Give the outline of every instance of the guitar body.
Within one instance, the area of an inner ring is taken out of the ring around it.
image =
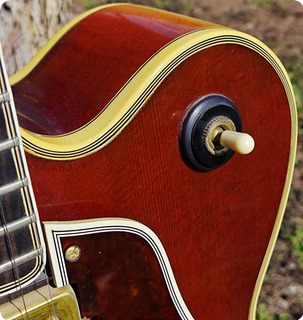
[[[205,22],[173,14],[131,5],[111,5],[86,14],[63,30],[28,66],[12,77],[11,82],[27,155],[27,159],[41,221],[46,223],[47,234],[57,239],[56,246],[49,245],[55,281],[59,284],[73,283],[78,293],[83,316],[99,319],[220,319],[235,320],[254,319],[258,295],[280,226],[291,181],[296,139],[295,105],[289,81],[283,68],[273,53],[257,40],[241,33]],[[234,103],[241,114],[243,131],[249,133],[255,139],[255,149],[248,155],[235,154],[228,162],[216,169],[202,172],[188,165],[180,149],[181,130],[184,119],[195,102],[212,95],[225,96]],[[65,259],[64,253],[71,246],[79,246],[82,255],[72,262]]]

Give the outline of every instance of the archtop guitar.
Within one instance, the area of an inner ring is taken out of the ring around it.
[[[239,320],[255,319],[258,296],[281,223],[290,187],[295,157],[297,129],[294,95],[286,71],[274,53],[258,40],[246,34],[211,23],[154,9],[125,4],[111,4],[87,12],[70,23],[49,42],[28,65],[10,79],[31,179],[44,234],[52,276],[56,287],[72,286],[77,296],[82,317],[98,320],[194,320],[214,319]],[[7,283],[0,283],[2,296],[17,290],[12,279],[8,288]],[[27,278],[32,278],[29,266]],[[23,288],[31,281],[24,281]],[[10,262],[1,260],[2,265]]]

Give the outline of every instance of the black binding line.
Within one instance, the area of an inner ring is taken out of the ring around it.
[[[166,76],[182,62],[187,58],[195,53],[207,48],[222,44],[241,44],[255,51],[268,61],[275,70],[282,82],[288,97],[291,97],[291,89],[289,86],[286,76],[278,63],[270,53],[264,48],[250,40],[239,36],[228,35],[230,36],[222,35],[198,43],[184,51],[173,60],[164,68],[147,88],[143,92],[136,101],[113,127],[105,134],[98,139],[86,146],[72,151],[51,151],[33,144],[23,137],[24,146],[29,150],[40,156],[48,157],[56,159],[64,159],[77,158],[94,152],[100,149],[115,137],[135,115],[147,99],[160,84]],[[95,121],[111,104],[119,95],[119,94],[144,66],[157,54],[163,50],[169,45],[179,39],[184,37],[189,34],[185,34],[169,43],[147,60],[119,91],[102,111],[93,119],[84,126],[73,132],[80,131]],[[196,30],[190,33],[198,32]]]
[[[153,238],[145,232],[139,228],[135,227],[123,226],[117,226],[114,225],[110,226],[102,226],[76,230],[66,230],[56,231],[52,230],[52,234],[55,245],[55,249],[58,263],[62,281],[63,279],[63,285],[69,285],[68,277],[65,271],[65,260],[63,255],[63,251],[59,249],[60,245],[60,240],[62,236],[81,236],[91,234],[101,233],[118,232],[127,232],[139,236],[149,244],[153,251],[161,268],[164,279],[171,298],[178,313],[182,319],[186,320],[190,319],[186,315],[180,303],[173,285],[170,278],[168,269],[160,250]],[[178,284],[176,289],[179,291]]]

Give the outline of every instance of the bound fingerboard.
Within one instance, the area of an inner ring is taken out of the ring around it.
[[[19,290],[34,281],[41,273],[45,264],[45,249],[39,219],[25,157],[15,108],[11,90],[6,72],[4,66],[3,54],[0,45],[0,297]]]

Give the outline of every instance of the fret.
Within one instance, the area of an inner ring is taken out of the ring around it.
[[[5,235],[0,237],[1,243],[6,242],[5,248],[2,248],[0,261],[0,265],[7,262],[9,259],[3,256],[2,255],[7,247],[7,256],[12,258],[20,256],[25,254],[31,251],[40,246],[38,241],[33,242],[31,235],[32,234],[37,232],[36,223],[34,222],[21,228],[17,228],[16,230],[10,230],[10,232],[6,232],[6,225],[2,225],[0,229],[4,228]]]
[[[4,227],[0,227],[0,237],[6,235],[4,234],[10,233],[17,230],[27,226],[35,222],[36,222],[36,215],[34,214],[28,217],[22,218],[16,221],[10,223],[5,226],[5,229]]]
[[[4,64],[2,52],[0,45],[0,245],[1,249],[0,260],[0,298],[30,284],[30,283],[36,279],[43,270],[45,262],[44,241],[36,205],[30,180],[17,117],[13,98]]]
[[[42,255],[43,254],[43,250],[42,247],[40,247],[27,253],[23,255],[16,257],[13,261],[9,261],[0,265],[0,273],[3,273],[12,269],[16,266],[17,266],[21,265],[38,257]]]
[[[39,278],[29,285],[23,288],[22,292],[24,293],[22,294],[26,294],[32,291],[34,291],[38,289],[47,285],[48,283],[48,279],[47,275],[44,272],[38,277]],[[2,297],[0,297],[0,304],[2,304],[13,300],[19,297],[20,297],[20,292],[17,290],[15,291],[9,295]],[[51,319],[46,319],[49,320],[53,320]]]
[[[3,102],[8,102],[9,100],[9,95],[6,91],[6,93],[0,94],[0,104],[5,103]]]
[[[20,145],[20,141],[18,137],[15,138],[6,140],[6,141],[0,143],[0,152],[5,151]]]
[[[9,261],[16,267],[0,273],[0,286],[2,290],[12,285],[16,284],[17,279],[22,279],[28,275],[29,271],[34,270],[38,267],[44,256],[37,256],[36,258],[26,262],[20,265],[15,265],[14,260],[19,257],[26,255],[31,252],[34,251],[41,246],[40,241],[33,241],[32,235],[37,233],[37,223],[33,223],[24,227],[10,232],[5,234],[4,236],[0,237],[0,244],[2,248],[0,258],[0,266],[4,264],[8,265]],[[17,273],[19,275],[16,279]]]
[[[5,185],[1,187],[0,188],[0,196],[2,196],[15,191],[17,190],[25,187],[28,186],[28,178],[24,178],[24,179],[16,181],[12,183]]]

